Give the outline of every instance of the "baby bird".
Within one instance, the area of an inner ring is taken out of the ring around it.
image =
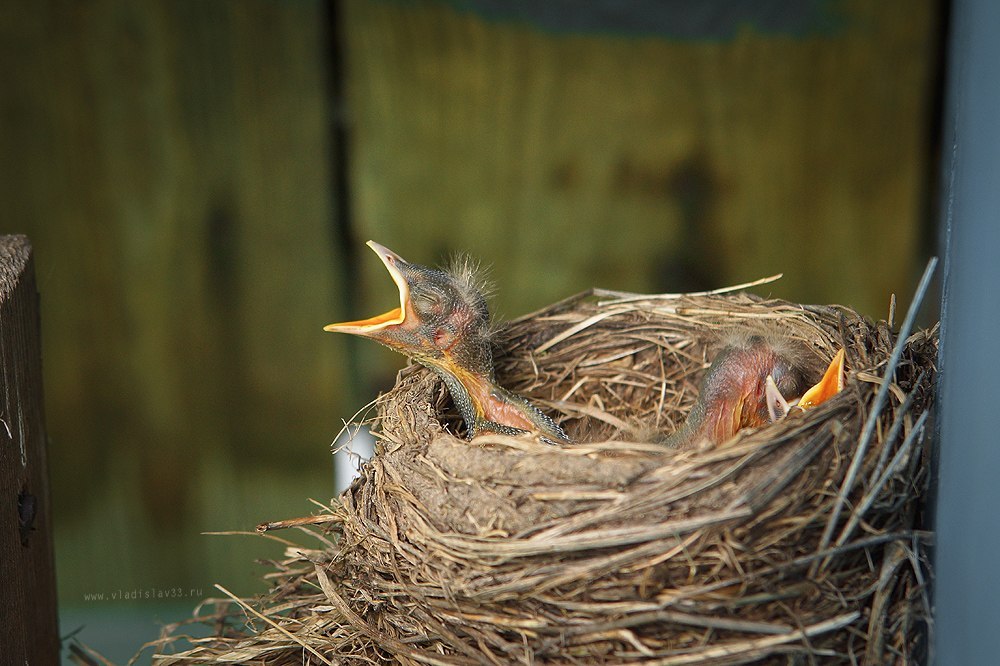
[[[442,379],[467,427],[469,439],[484,431],[512,435],[532,432],[551,442],[567,442],[568,437],[560,426],[526,399],[498,385],[495,378],[489,327],[489,313],[484,294],[467,267],[444,271],[410,263],[384,246],[370,241],[366,244],[378,255],[398,288],[400,306],[385,313],[368,319],[327,325],[323,330],[367,337],[407,356],[432,370]]]
[[[770,341],[759,335],[753,335],[746,339],[727,345],[714,360],[703,378],[698,399],[684,423],[666,442],[669,447],[684,448],[704,443],[717,446],[730,439],[743,428],[758,428],[782,419],[793,409],[808,409],[826,401],[842,389],[844,381],[844,350],[839,351],[820,382],[810,388],[807,377],[808,371],[794,348],[776,340]],[[800,396],[787,401],[786,396]]]

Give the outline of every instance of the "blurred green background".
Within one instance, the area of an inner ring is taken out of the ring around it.
[[[345,419],[390,383],[403,358],[320,330],[329,322],[372,315],[395,299],[392,284],[362,242],[373,237],[413,261],[432,264],[465,250],[491,267],[497,312],[511,318],[592,286],[650,292],[713,288],[783,272],[764,292],[804,302],[839,302],[883,318],[891,291],[906,303],[931,248],[944,7],[942,0],[563,1],[211,0],[55,0],[0,8],[0,193],[3,233],[28,233],[34,245],[40,290],[58,577],[63,635],[83,625],[79,638],[118,660],[156,632],[149,618],[178,619],[218,582],[241,595],[263,590],[255,559],[280,557],[281,546],[250,536],[204,536],[205,531],[250,530],[262,520],[302,516],[333,495],[330,445]],[[180,598],[111,600],[115,592],[181,590]]]

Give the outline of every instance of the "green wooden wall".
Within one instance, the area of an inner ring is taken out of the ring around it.
[[[328,446],[348,405],[338,400],[338,386],[346,382],[342,349],[321,332],[337,301],[330,230],[332,169],[328,152],[329,103],[325,86],[327,44],[319,3],[94,0],[4,8],[2,44],[4,128],[0,135],[5,173],[0,182],[4,230],[28,232],[36,248],[40,284],[60,590],[70,604],[96,590],[211,582],[262,553],[252,545],[248,559],[231,539],[200,536],[200,531],[250,528],[262,518],[309,511],[306,498],[331,496]]]
[[[0,172],[1,232],[28,232],[34,244],[40,285],[60,590],[69,605],[91,590],[219,583],[250,591],[252,558],[281,551],[249,537],[206,537],[201,531],[249,529],[259,520],[304,514],[331,494],[329,444],[345,418],[393,378],[400,357],[320,331],[330,321],[373,314],[395,298],[390,280],[361,243],[371,237],[415,261],[430,264],[463,250],[491,265],[499,313],[512,317],[591,286],[644,292],[710,288],[784,272],[773,294],[804,301],[845,303],[882,317],[891,291],[907,299],[924,257],[933,169],[933,130],[942,12],[937,0],[806,2],[816,21],[787,31],[743,20],[721,33],[602,27],[584,22],[547,23],[489,2],[194,0],[56,2],[0,8]],[[340,173],[347,178],[353,245],[339,245],[335,181]],[[348,168],[333,163],[333,126],[345,122]],[[342,52],[343,101],[331,100],[331,54]]]
[[[407,256],[429,259],[454,249],[467,250],[492,261],[502,309],[512,315],[594,284],[618,289],[671,291],[722,286],[780,272],[786,277],[774,292],[800,301],[847,302],[868,313],[884,313],[888,292],[911,289],[928,179],[930,107],[938,25],[934,2],[821,2],[817,11],[830,13],[827,28],[790,36],[739,29],[732,38],[673,39],[644,35],[552,33],[523,22],[491,20],[441,4],[346,2],[351,104],[356,162],[353,171],[359,227]]]

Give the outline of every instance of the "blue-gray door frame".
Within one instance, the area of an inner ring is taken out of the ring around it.
[[[944,198],[942,208],[944,267],[940,369],[940,439],[936,515],[934,663],[941,666],[1000,664],[1000,426],[1000,404],[996,402],[1000,364],[997,344],[1000,340],[1000,0],[955,0],[952,8],[943,150]]]

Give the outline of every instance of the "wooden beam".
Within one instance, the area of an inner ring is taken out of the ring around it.
[[[31,246],[26,236],[0,236],[0,583],[0,640],[6,664],[59,664],[57,608],[46,452],[46,437],[43,405],[38,306]]]

